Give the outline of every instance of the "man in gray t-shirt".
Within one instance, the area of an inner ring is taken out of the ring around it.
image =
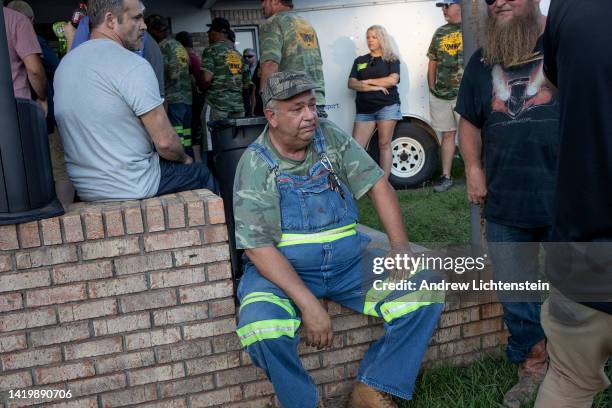
[[[132,52],[142,46],[142,39],[146,29],[143,18],[144,9],[138,0],[124,0],[122,5],[114,8],[111,0],[94,2],[89,9],[92,27],[91,39],[69,53],[62,61],[55,74],[55,114],[64,145],[67,171],[81,198],[86,201],[138,199],[185,190],[201,188],[216,190],[215,181],[206,166],[195,163],[184,153],[177,135],[167,118],[155,75],[149,63]]]

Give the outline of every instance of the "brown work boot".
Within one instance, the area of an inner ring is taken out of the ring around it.
[[[360,382],[356,382],[347,407],[350,408],[399,408],[392,399],[390,395],[380,391]]]
[[[545,376],[548,364],[547,362],[546,339],[533,346],[526,360],[521,363],[518,368],[518,381],[505,395],[503,401],[503,405],[508,408],[520,408],[522,404],[526,404],[534,400],[538,391],[539,387]]]

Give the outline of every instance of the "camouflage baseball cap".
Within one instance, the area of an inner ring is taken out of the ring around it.
[[[317,89],[318,85],[313,82],[305,71],[286,71],[284,72],[277,72],[270,75],[267,79],[266,85],[263,90],[262,97],[263,106],[265,107],[270,100],[286,100],[294,96],[307,91]]]

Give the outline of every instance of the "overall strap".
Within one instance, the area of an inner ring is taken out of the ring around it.
[[[322,129],[319,127],[317,127],[315,132],[314,141],[316,152],[320,155],[326,153],[326,148],[325,139],[323,135]]]
[[[266,163],[270,169],[274,171],[278,169],[279,165],[271,155],[268,149],[262,145],[258,143],[252,143],[249,148],[257,153]]]

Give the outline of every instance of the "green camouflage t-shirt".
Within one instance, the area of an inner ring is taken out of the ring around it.
[[[318,105],[325,105],[324,78],[322,68],[322,59],[317,34],[311,25],[303,18],[293,11],[282,11],[267,19],[260,27],[259,33],[261,54],[260,60],[264,62],[270,60],[280,65],[278,71],[305,71],[320,88],[315,91]]]
[[[281,229],[280,198],[273,173],[259,154],[249,149],[243,155],[238,165],[234,182],[234,210],[236,241],[237,247],[241,249],[274,246],[280,241]],[[361,146],[353,139],[328,120],[321,120],[321,126],[326,142],[327,154],[333,165],[335,171],[357,199],[361,197],[373,187],[384,174],[382,170]],[[312,142],[309,146],[305,158],[302,162],[281,157],[270,141],[267,126],[256,141],[266,147],[279,164],[279,170],[298,175],[307,175],[308,170],[320,159]]]
[[[203,51],[201,69],[210,73],[213,75],[211,85],[206,94],[207,103],[217,110],[228,112],[244,112],[244,107],[242,93],[243,85],[249,86],[249,72],[247,66],[243,62],[242,56],[225,41],[219,41],[210,46]]]
[[[168,103],[183,103],[188,105],[192,105],[192,86],[189,71],[189,58],[187,50],[176,40],[170,37],[163,40],[159,45],[163,59],[165,74],[165,98]]]
[[[446,24],[435,31],[427,56],[431,60],[436,61],[437,65],[435,83],[432,93],[440,99],[451,100],[457,97],[463,73],[463,39],[460,25]]]

